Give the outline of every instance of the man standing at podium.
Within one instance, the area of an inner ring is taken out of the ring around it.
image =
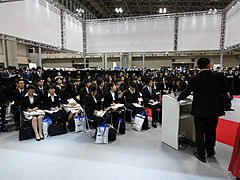
[[[218,121],[218,117],[224,114],[222,99],[222,95],[227,93],[227,86],[226,82],[222,73],[214,72],[210,70],[211,67],[209,58],[200,58],[197,63],[200,72],[192,77],[189,81],[188,85],[185,89],[179,96],[177,99],[179,101],[184,99],[188,96],[193,92],[192,112],[191,113],[194,117],[195,128],[196,134],[196,144],[197,150],[195,153],[196,158],[203,162],[206,162],[206,153],[207,157],[211,157],[215,155],[215,151],[214,149],[216,138],[216,129]]]

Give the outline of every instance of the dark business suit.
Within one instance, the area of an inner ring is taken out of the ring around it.
[[[17,127],[21,126],[20,125],[20,108],[22,104],[22,100],[25,95],[27,92],[24,88],[22,93],[21,94],[19,89],[14,89],[11,96],[11,101],[14,101],[14,104],[12,108],[13,108],[14,112],[14,120]]]
[[[216,129],[218,121],[218,117],[224,114],[222,100],[222,94],[227,94],[227,85],[224,79],[223,74],[209,71],[211,70],[203,70],[198,74],[194,75],[189,81],[188,85],[184,91],[178,96],[178,101],[184,99],[193,92],[192,112],[191,112],[194,117],[195,126],[196,134],[196,143],[198,156],[205,159],[205,149],[208,155],[212,155],[214,153],[214,149],[216,138]]]
[[[125,102],[125,107],[129,109],[133,110],[133,115],[135,115],[141,112],[142,111],[144,111],[143,107],[136,107],[132,104],[134,103],[138,103],[138,98],[140,97],[138,92],[135,91],[135,93],[133,93],[128,89],[127,89],[124,94]]]
[[[27,96],[24,96],[22,100],[22,111],[27,111],[27,109],[33,109],[37,107],[38,108],[40,108],[40,100],[39,96],[35,96],[35,95],[33,96],[34,100],[32,104],[30,102],[28,94]]]
[[[80,103],[82,107],[84,104],[86,95],[90,93],[90,89],[88,89],[88,93],[86,87],[85,87],[81,89],[80,89],[79,93],[80,97]]]
[[[112,122],[115,129],[118,129],[118,123],[119,125],[118,118],[119,118],[123,119],[125,114],[124,108],[119,108],[115,110],[112,110],[111,112],[112,118]],[[115,99],[114,101],[112,95],[110,91],[109,91],[107,92],[106,92],[104,100],[104,107],[106,108],[112,106],[110,105],[114,103],[117,104],[119,102],[118,99],[117,93],[115,91],[114,98]]]
[[[161,96],[165,94],[170,94],[171,92],[171,87],[170,83],[164,84],[162,81],[159,85],[159,89],[161,93]],[[163,92],[166,91],[167,91],[167,93]]]
[[[58,85],[57,87],[56,85],[55,90],[56,95],[58,95],[62,100],[63,98],[63,92],[65,88],[65,86],[61,86],[61,87],[60,89]]]
[[[159,108],[161,108],[160,104],[153,105],[149,104],[150,99],[151,100],[158,101],[159,99],[157,97],[155,89],[151,87],[152,91],[151,95],[150,92],[147,86],[143,88],[142,92],[142,96],[145,107],[147,107],[151,109],[152,109],[152,124],[155,124],[158,118],[157,117],[157,111],[155,111]]]
[[[114,95],[115,99],[114,101],[112,95],[110,91],[109,91],[105,93],[104,100],[104,106],[105,108],[110,107],[112,103],[113,103],[117,104],[118,102],[118,98],[116,92],[115,93],[115,97]]]
[[[54,95],[54,101],[52,101],[51,96],[45,95],[44,98],[44,107],[43,105],[44,109],[50,110],[51,108],[55,108],[56,107],[60,108],[60,104],[61,102],[60,97],[56,95],[55,97]]]
[[[54,95],[54,101],[52,101],[51,96],[46,95],[45,97],[44,95],[44,103],[43,108],[47,110],[51,110],[51,108],[55,108],[56,107],[60,108],[60,105],[62,101],[61,101],[60,97],[56,95],[55,97]],[[66,122],[67,119],[65,111],[61,109],[62,110],[58,110],[58,111],[51,114],[46,112],[46,116],[50,117],[50,119],[52,119],[54,123],[59,123]]]
[[[44,97],[47,93],[47,87],[44,86],[41,88],[40,89],[38,85],[35,89],[35,93],[39,96],[41,105],[42,108],[43,105]]]
[[[90,121],[89,123],[91,123],[90,126],[91,124],[94,128],[98,128],[97,127],[98,124],[102,124],[104,121],[104,117],[98,117],[95,115],[94,114],[95,110],[101,110],[101,101],[98,95],[95,96],[95,97],[97,101],[98,102],[95,102],[93,97],[90,92],[90,94],[87,94],[84,99],[85,111],[87,116]]]

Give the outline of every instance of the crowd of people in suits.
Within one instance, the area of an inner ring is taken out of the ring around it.
[[[16,126],[16,130],[19,130],[20,122],[20,111],[25,110],[30,111],[34,109],[53,109],[57,108],[61,109],[61,104],[67,104],[69,99],[73,99],[84,108],[87,116],[94,121],[92,126],[96,127],[99,123],[110,119],[107,114],[101,118],[96,116],[97,111],[105,109],[112,105],[119,103],[124,104],[126,108],[131,110],[133,116],[145,110],[144,107],[152,109],[152,127],[157,128],[157,122],[161,122],[161,99],[162,95],[177,91],[184,91],[190,77],[198,73],[197,69],[192,70],[182,69],[173,69],[147,70],[143,73],[142,71],[79,71],[71,72],[51,70],[45,71],[40,67],[29,69],[26,67],[17,69],[10,66],[8,68],[2,69],[0,73],[1,109],[1,132],[7,131],[5,124],[6,108],[13,101],[12,109]],[[240,94],[239,89],[240,85],[240,70],[233,71],[230,68],[229,71],[223,71],[230,88],[229,91],[230,95],[236,94]],[[42,133],[39,129],[41,122],[41,117],[33,117],[32,121],[32,125],[36,135],[36,139],[42,139]],[[74,114],[70,112],[65,112],[65,121],[69,121],[73,118]],[[117,119],[117,116],[123,117],[125,112],[115,114],[113,119]],[[59,118],[48,115],[55,121],[64,121]],[[142,107],[136,107],[132,103],[139,103],[143,105]],[[160,111],[158,114],[156,110]]]

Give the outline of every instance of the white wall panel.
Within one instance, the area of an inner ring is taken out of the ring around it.
[[[82,52],[83,52],[83,32],[82,23],[74,18],[68,15],[66,15],[66,49]]]
[[[87,53],[94,53],[101,52],[99,53],[120,52],[138,52],[161,51],[174,51],[174,18],[163,18],[165,19],[140,20],[132,21],[124,22],[126,21],[115,22],[95,23],[87,23]]]
[[[59,10],[42,0],[27,0],[23,1],[19,1],[6,3],[0,3],[0,33],[8,34],[9,35],[16,36],[21,38],[39,42],[55,46],[61,46],[61,31],[60,12]]]
[[[237,3],[232,9],[231,8],[227,14],[226,27],[225,44],[228,47],[233,46],[231,45],[235,45],[239,43],[240,43],[240,3]]]
[[[221,22],[221,14],[216,14],[218,15],[211,15],[193,16],[179,17],[178,32],[178,51],[184,51],[205,50],[218,50],[220,47]]]

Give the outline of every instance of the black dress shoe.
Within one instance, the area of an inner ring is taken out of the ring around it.
[[[216,153],[215,154],[215,150],[213,153],[207,154],[208,159],[209,158],[214,157]]]
[[[196,158],[200,160],[202,162],[206,163],[206,159],[207,158],[198,156],[197,152],[194,153],[194,154]]]
[[[157,128],[157,125],[156,124],[152,124],[152,127]]]
[[[39,138],[35,138],[37,142],[38,141],[41,141],[41,138],[37,139]]]
[[[41,139],[39,140],[44,140],[44,136],[39,138]]]
[[[4,126],[1,127],[1,132],[7,132],[8,131],[6,127]]]

